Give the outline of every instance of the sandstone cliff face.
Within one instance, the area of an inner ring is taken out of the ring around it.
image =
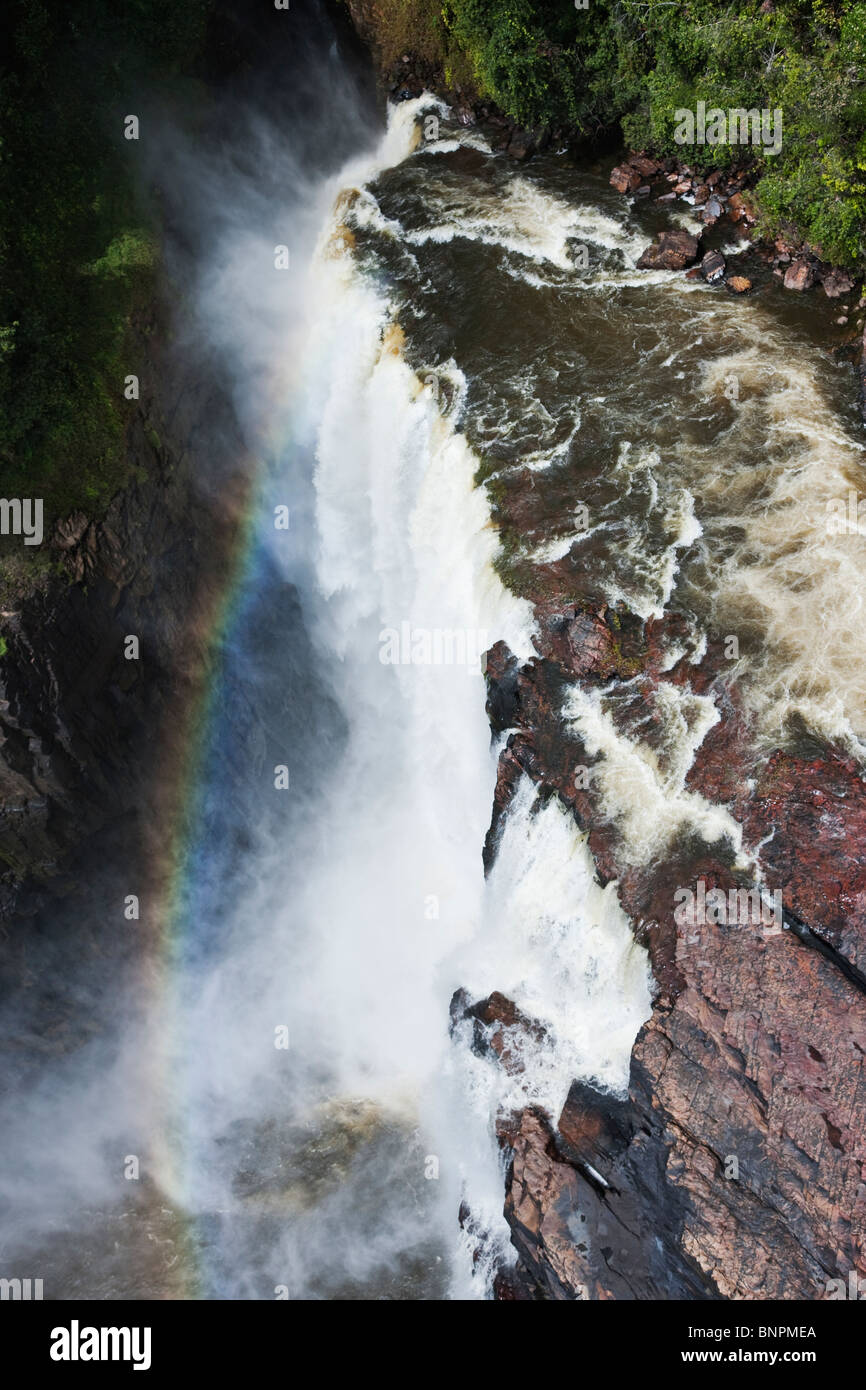
[[[138,332],[136,368],[141,380],[141,401],[131,404],[127,448],[134,479],[98,521],[79,514],[59,519],[44,539],[52,561],[33,576],[21,568],[2,623],[7,649],[0,666],[0,916],[31,913],[68,889],[67,876],[79,876],[86,845],[105,828],[127,825],[131,842],[170,836],[172,807],[165,794],[172,778],[163,776],[182,746],[185,716],[206,674],[211,612],[224,585],[243,487],[244,455],[230,412],[210,374],[194,362],[173,362],[153,322]],[[140,659],[125,658],[125,639],[132,634],[139,639]]]
[[[866,1007],[863,955],[862,817],[866,811],[866,788],[855,767],[829,749],[807,760],[782,751],[746,762],[743,718],[711,652],[698,664],[659,670],[660,639],[676,620],[648,626],[609,611],[541,606],[541,656],[522,668],[501,644],[490,653],[488,710],[494,730],[513,729],[502,755],[486,861],[495,857],[498,830],[518,779],[528,773],[543,795],[556,794],[588,833],[601,881],[617,878],[620,899],[648,948],[658,988],[654,1008],[633,1049],[629,1099],[622,1103],[575,1084],[554,1127],[532,1110],[501,1120],[501,1139],[510,1158],[505,1210],[520,1258],[505,1296],[568,1298],[703,1298],[818,1299],[827,1295],[828,1281],[866,1272],[864,1159]],[[644,699],[666,679],[714,695],[722,717],[704,742],[688,775],[688,787],[738,816],[770,882],[783,884],[785,924],[704,925],[675,917],[674,886],[698,882],[728,891],[742,881],[716,845],[688,844],[650,868],[636,869],[622,859],[622,840],[593,791],[575,787],[574,767],[594,761],[562,720],[563,691],[633,676],[637,666],[644,674]]]

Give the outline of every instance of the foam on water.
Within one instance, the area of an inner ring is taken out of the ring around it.
[[[497,1066],[487,1081],[505,1110],[531,1103],[541,1105],[554,1120],[559,1114],[572,1080],[578,1078],[621,1096],[627,1088],[631,1050],[636,1032],[650,1014],[650,975],[646,951],[635,943],[630,922],[619,905],[615,884],[599,885],[586,835],[555,797],[538,806],[535,785],[525,776],[514,794],[488,885],[484,926],[463,951],[461,965],[466,987],[474,1000],[499,989],[546,1030],[544,1043],[515,1039],[515,1050],[524,1069],[512,1076]]]
[[[662,734],[652,744],[620,732],[615,722],[610,702],[622,697],[622,688],[611,687],[607,690],[574,688],[566,702],[565,713],[584,742],[590,756],[601,758],[591,769],[592,783],[602,791],[602,805],[623,836],[622,856],[628,864],[649,865],[661,860],[684,831],[699,833],[707,843],[728,841],[738,856],[742,856],[742,828],[729,812],[686,788],[686,776],[697,751],[710,729],[718,722],[719,714],[712,697],[699,695],[662,681],[652,700],[652,709],[659,719]]]
[[[738,384],[734,429],[743,456],[738,480],[709,469],[706,492],[717,502],[719,515],[706,536],[709,546],[724,525],[739,529],[741,540],[723,548],[711,568],[716,578],[714,618],[724,631],[760,630],[760,651],[750,655],[745,674],[747,695],[767,738],[779,737],[794,714],[824,736],[862,751],[866,727],[866,667],[862,659],[859,618],[866,593],[866,548],[859,533],[834,534],[828,527],[828,508],[866,491],[863,443],[851,437],[827,400],[812,363],[781,334],[754,318],[742,328],[751,343],[708,364],[702,378],[705,391],[719,395],[732,379]]]
[[[480,192],[474,189],[471,198],[464,189],[433,183],[424,198],[431,224],[407,234],[407,241],[416,246],[461,238],[497,246],[539,264],[548,264],[560,270],[580,276],[584,273],[575,269],[573,246],[586,240],[632,257],[639,252],[640,239],[625,232],[620,224],[591,207],[574,205],[544,190],[537,183],[515,174],[506,184]]]
[[[441,414],[433,390],[408,366],[392,306],[363,277],[348,248],[339,256],[327,229],[315,270],[316,322],[309,355],[319,366],[310,388],[309,419],[317,419],[318,588],[326,602],[313,635],[327,663],[329,652],[350,735],[328,832],[341,866],[337,877],[330,856],[309,866],[299,893],[328,929],[303,949],[303,989],[293,1003],[302,1036],[328,1034],[325,1056],[341,1094],[417,1119],[426,1145],[441,1161],[441,1223],[448,1230],[462,1196],[490,1235],[488,1250],[505,1251],[501,1164],[493,1127],[498,1110],[532,1100],[555,1119],[575,1076],[622,1093],[634,1035],[650,1011],[646,953],[635,945],[613,885],[598,886],[585,838],[559,804],[534,809],[528,781],[509,812],[497,864],[485,888],[480,853],[492,803],[497,751],[489,748],[482,679],[466,668],[382,663],[382,633],[389,630],[470,630],[483,635],[482,648],[502,638],[523,661],[534,655],[532,608],[504,588],[493,567],[499,544],[484,490],[472,485],[479,461],[459,429],[466,383],[453,363],[449,369],[448,414]],[[544,1041],[525,1044],[520,1078],[496,1071],[447,1038],[448,1004],[458,986],[478,995],[501,989],[545,1029]],[[507,213],[527,225],[543,211],[518,189]],[[458,1258],[453,1287],[466,1297],[484,1290]],[[565,231],[558,228],[541,254],[556,255]],[[327,1000],[327,1019],[320,1018],[318,1000]]]

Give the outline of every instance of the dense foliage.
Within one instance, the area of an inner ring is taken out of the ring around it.
[[[711,0],[589,0],[585,9],[563,0],[378,0],[385,31],[392,25],[408,47],[413,34],[428,56],[437,43],[445,73],[471,72],[475,85],[519,123],[567,126],[587,135],[621,124],[625,140],[634,147],[684,155],[674,138],[676,108],[695,110],[699,101],[726,111],[735,108],[782,111],[782,148],[777,155],[759,155],[758,199],[768,228],[792,227],[821,250],[828,260],[848,264],[866,261],[866,0],[742,0],[726,4]],[[743,159],[742,145],[690,147],[686,156],[695,167],[716,167]]]
[[[189,71],[202,44],[214,0],[10,0],[5,12],[0,76],[0,495],[43,495],[52,514],[79,504],[96,511],[123,480],[129,323],[137,302],[153,293],[154,221],[140,200],[139,145],[123,139],[123,117],[161,99],[181,69]],[[448,85],[473,84],[521,124],[565,126],[589,135],[620,126],[629,145],[676,153],[674,111],[698,105],[783,110],[783,145],[777,157],[760,156],[759,201],[768,227],[793,226],[834,262],[866,264],[866,0],[744,0],[726,5],[710,0],[588,0],[584,10],[568,0],[369,0],[388,62],[410,50],[440,67]],[[742,146],[690,149],[692,164],[719,165],[741,159]]]
[[[124,376],[132,370],[125,344],[136,299],[150,293],[154,252],[153,220],[138,200],[136,162],[140,145],[124,139],[124,115],[141,112],[154,94],[201,45],[209,0],[69,0],[12,0],[4,14],[4,47],[0,72],[0,495],[43,496],[51,515],[80,504],[92,511],[104,504],[124,477],[123,434],[129,406],[123,395]]]

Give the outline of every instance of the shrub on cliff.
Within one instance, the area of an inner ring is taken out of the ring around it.
[[[437,8],[433,0],[402,0],[399,6],[401,42],[410,49],[413,29],[423,30],[426,59],[435,62],[435,44],[445,75],[461,53],[478,89],[521,125],[566,125],[584,135],[620,126],[630,146],[683,155],[674,138],[677,108],[743,108],[782,112],[782,147],[776,155],[754,150],[759,166],[758,200],[768,230],[790,225],[819,247],[827,259],[849,264],[866,260],[866,0],[750,0],[721,6],[717,0],[589,0],[586,10],[562,0],[446,0]],[[742,144],[688,147],[687,157],[698,169],[729,165],[744,158]],[[397,0],[382,0],[380,21],[385,32]]]

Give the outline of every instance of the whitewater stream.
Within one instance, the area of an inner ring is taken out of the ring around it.
[[[623,604],[645,620],[673,610],[686,616],[688,635],[669,657],[700,656],[709,635],[737,634],[736,677],[761,743],[827,738],[860,755],[866,728],[857,616],[864,564],[857,537],[827,531],[826,503],[860,488],[864,458],[849,373],[833,363],[824,328],[776,292],[741,300],[675,273],[635,269],[654,231],[688,214],[631,204],[607,186],[608,163],[583,167],[556,149],[519,166],[430,96],[395,104],[378,134],[357,120],[356,147],[339,170],[298,182],[288,213],[249,233],[229,175],[210,196],[236,208],[216,222],[211,269],[197,289],[199,321],[231,363],[240,405],[264,459],[248,552],[212,700],[195,825],[167,944],[147,966],[148,996],[131,1012],[104,1012],[112,1048],[98,1038],[46,1067],[28,1100],[6,1115],[17,1177],[5,1184],[13,1254],[62,1297],[487,1299],[496,1269],[513,1258],[503,1210],[504,1172],[494,1130],[497,1115],[533,1102],[556,1120],[573,1078],[623,1096],[634,1037],[651,1012],[653,979],[612,883],[601,888],[584,834],[554,798],[539,807],[528,779],[517,789],[488,878],[481,862],[503,739],[490,740],[482,653],[502,639],[523,662],[535,655],[533,597],[552,582],[576,602]],[[711,698],[669,686],[655,704],[651,742],[638,718],[618,718],[614,692],[575,692],[562,712],[596,756],[606,807],[623,829],[629,862],[649,864],[690,832],[741,847],[737,822],[684,785],[695,750],[719,716]],[[523,1040],[520,1070],[510,1075],[449,1034],[449,1001],[459,988],[477,1000],[498,989],[545,1028],[543,1041]],[[261,267],[279,240],[291,247],[286,289]],[[457,1221],[462,1201],[485,1234],[482,1255]],[[139,1155],[143,1179],[131,1197],[122,1160]],[[44,1157],[46,1133],[63,1129],[65,1157]],[[256,342],[256,374],[241,367],[248,343]],[[744,251],[731,227],[725,253]]]

